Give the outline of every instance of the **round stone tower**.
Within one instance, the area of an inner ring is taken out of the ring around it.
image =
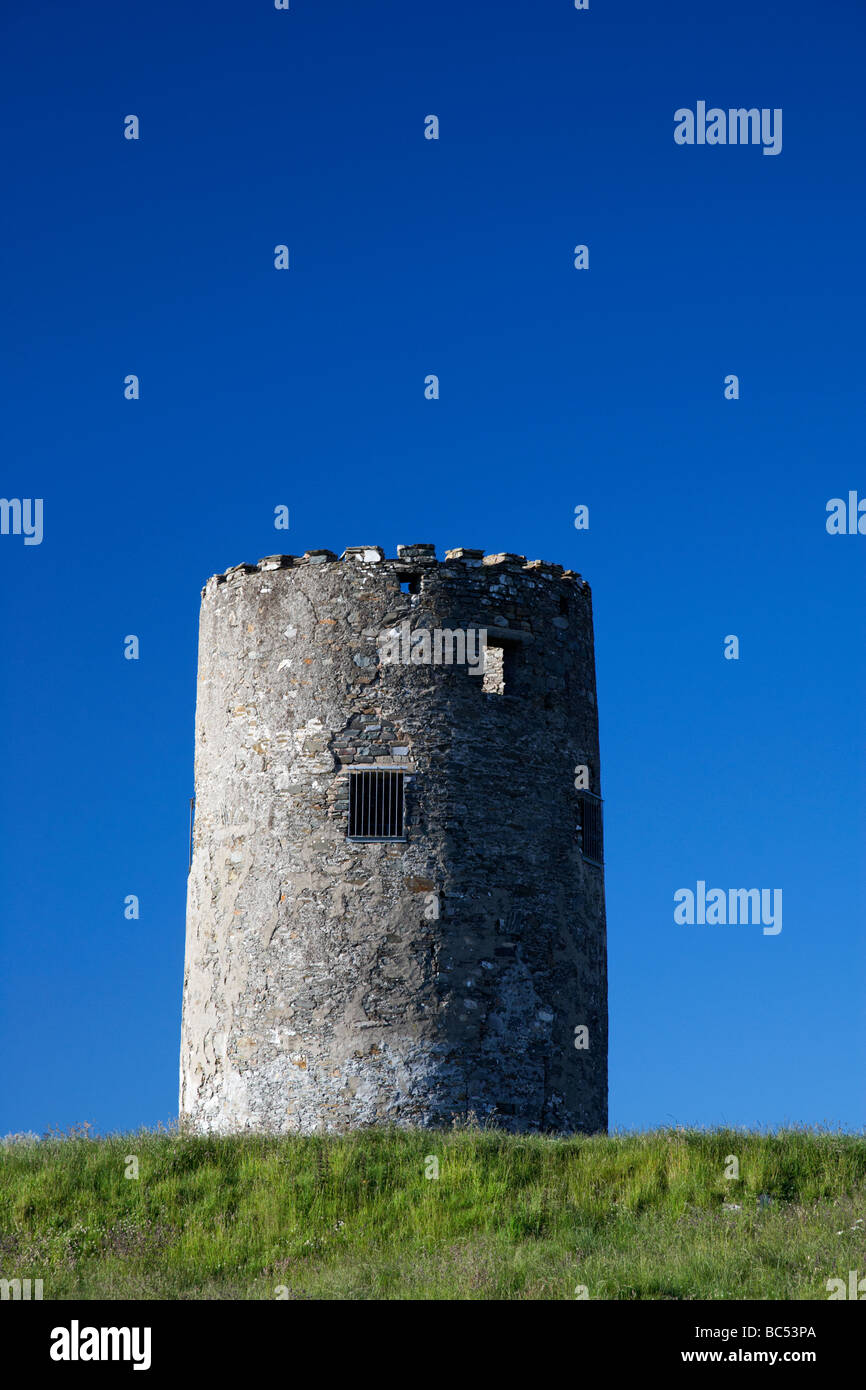
[[[512,1131],[601,1131],[607,1127],[607,998],[599,756],[590,589],[576,573],[520,556],[454,549],[439,563],[431,545],[400,546],[395,560],[374,546],[267,558],[211,578],[202,593],[196,721],[194,850],[189,880],[180,1077],[180,1116],[196,1131],[314,1132],[376,1124],[441,1125],[473,1115]]]

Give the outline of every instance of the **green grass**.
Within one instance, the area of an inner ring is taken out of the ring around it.
[[[823,1131],[754,1132],[665,1130],[642,1134],[565,1138],[508,1136],[494,1131],[465,1128],[439,1131],[364,1130],[341,1138],[192,1137],[160,1131],[93,1140],[78,1133],[30,1144],[0,1143],[0,1278],[42,1278],[45,1298],[218,1299],[574,1299],[580,1285],[592,1299],[827,1299],[826,1279],[866,1271],[866,1137]],[[727,1155],[739,1157],[739,1180],[725,1179]],[[424,1177],[430,1154],[439,1161],[439,1179]],[[126,1178],[128,1154],[138,1158],[138,1179]]]

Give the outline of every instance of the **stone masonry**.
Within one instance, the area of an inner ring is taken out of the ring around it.
[[[575,767],[587,766],[592,793],[600,791],[591,594],[578,574],[521,556],[457,549],[438,561],[431,545],[413,545],[389,559],[375,546],[267,558],[210,578],[202,594],[196,719],[194,851],[189,879],[180,1077],[180,1118],[195,1131],[309,1133],[378,1124],[441,1126],[471,1114],[512,1131],[602,1131],[607,1127],[607,987],[603,869],[583,855]],[[347,837],[351,769],[404,769],[406,839],[371,843]],[[483,678],[464,665],[382,661],[383,633],[487,629],[489,676]]]

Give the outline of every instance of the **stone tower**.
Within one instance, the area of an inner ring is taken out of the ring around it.
[[[202,593],[196,720],[194,853],[189,879],[180,1079],[180,1115],[196,1131],[312,1132],[375,1124],[444,1125],[472,1113],[512,1131],[601,1131],[607,1127],[607,991],[598,734],[590,589],[576,573],[520,556],[457,548],[438,562],[433,545],[412,545],[388,560],[377,546],[270,557],[211,578]]]

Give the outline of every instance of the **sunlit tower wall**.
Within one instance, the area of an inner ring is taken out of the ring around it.
[[[441,1126],[473,1116],[515,1132],[601,1132],[607,1127],[607,988],[598,729],[590,589],[578,574],[520,556],[457,548],[438,561],[432,545],[399,546],[396,560],[374,546],[266,558],[210,578],[202,595],[195,737],[195,822],[189,879],[180,1076],[180,1118],[193,1131],[308,1133],[384,1124]]]

